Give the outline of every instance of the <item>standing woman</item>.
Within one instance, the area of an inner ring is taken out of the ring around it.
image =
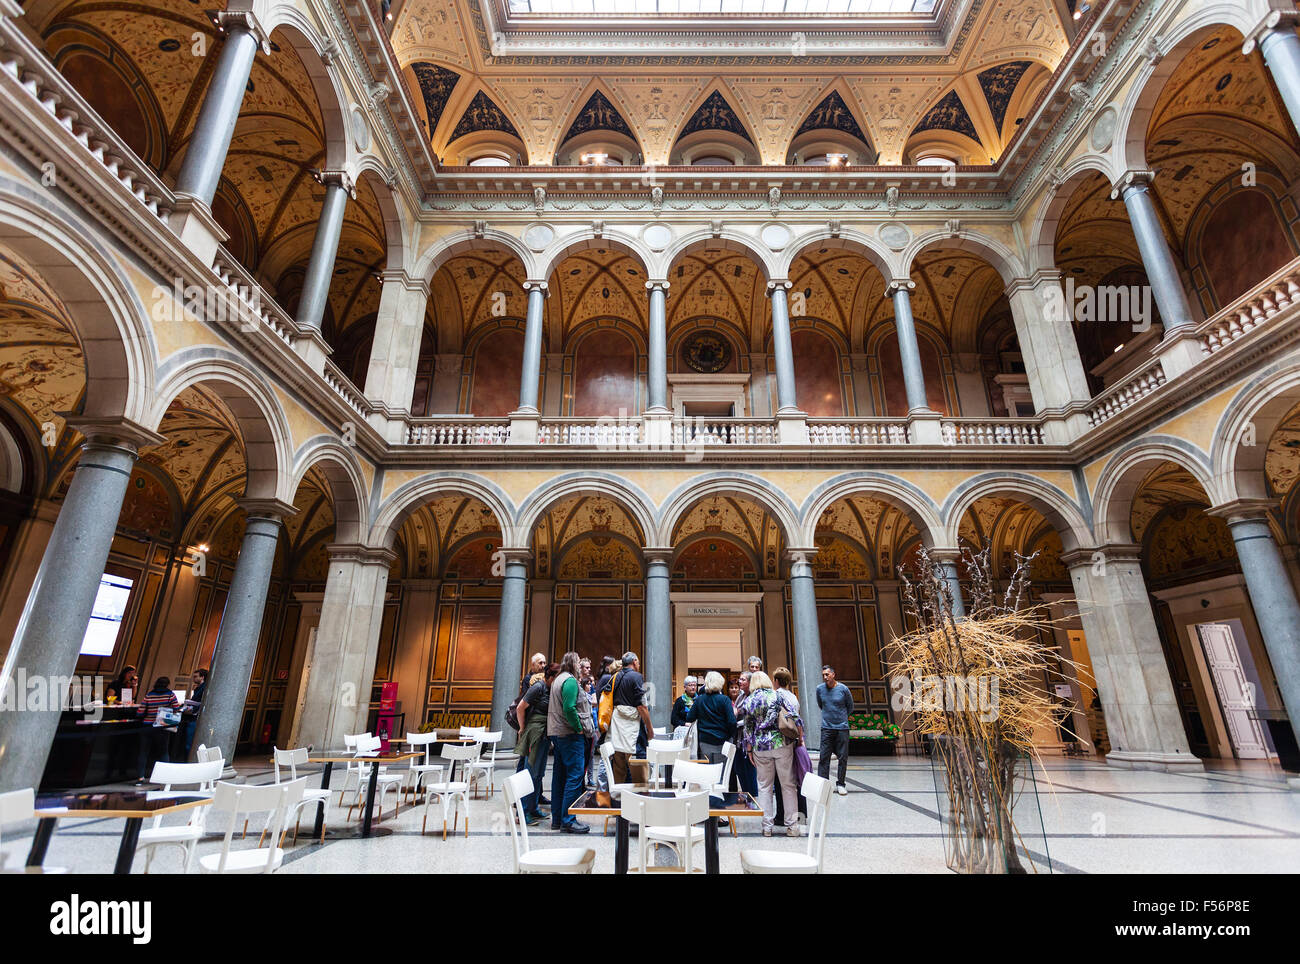
[[[801,720],[798,697],[792,691],[793,676],[789,669],[783,666],[773,670],[772,677],[776,692],[788,711]],[[800,812],[806,816],[806,800],[798,793],[801,779],[798,767],[792,765],[792,782]],[[798,741],[791,744],[795,752],[799,746],[805,746],[805,735],[803,725],[799,722]],[[778,795],[778,819],[783,818],[784,794]],[[778,782],[783,784],[786,778],[783,774],[778,773]]]
[[[180,705],[171,687],[170,677],[158,677],[151,690],[139,701],[145,727],[141,735],[138,764],[138,784],[147,783],[154,761],[171,762],[168,746],[170,738],[175,732],[174,728],[155,725],[159,711],[164,708],[178,710]]]
[[[750,694],[744,701],[746,740],[757,775],[759,801],[763,811],[763,836],[772,836],[776,812],[774,794],[778,773],[780,777],[786,835],[797,838],[800,834],[798,822],[798,797],[794,775],[794,743],[788,741],[779,728],[779,719],[782,708],[793,717],[801,730],[802,722],[797,713],[797,705],[793,709],[774,689],[770,678],[761,671],[750,675]]]
[[[736,730],[733,702],[722,692],[725,682],[724,677],[715,670],[704,675],[704,693],[695,698],[685,713],[686,723],[696,723],[699,743],[699,752],[711,764],[724,762],[722,747],[724,743],[734,741]]]
[[[733,765],[732,778],[735,786],[741,791],[756,795],[758,791],[756,772],[749,755],[752,748],[748,741],[746,729],[740,728],[738,732],[738,752]],[[733,699],[733,712],[738,728],[744,723],[744,705],[750,691],[751,673],[744,672],[739,675],[737,695]]]
[[[586,704],[588,713],[591,713],[596,680],[593,674],[590,658],[581,658],[579,666],[578,680],[580,689],[580,697]],[[594,737],[587,737],[585,741],[584,754],[584,786],[588,789],[595,789],[593,770],[593,758],[595,742]]]

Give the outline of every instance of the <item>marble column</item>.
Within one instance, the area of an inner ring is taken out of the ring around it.
[[[1122,195],[1136,239],[1142,262],[1164,325],[1164,336],[1167,340],[1180,329],[1191,327],[1195,323],[1191,307],[1167,241],[1152,193],[1153,173],[1144,171],[1129,171],[1110,196]]]
[[[805,740],[812,747],[819,746],[821,714],[815,699],[816,686],[821,682],[822,659],[814,581],[810,560],[816,549],[793,549],[789,551],[793,638],[801,711],[805,726]]]
[[[56,691],[61,702],[65,688],[54,681],[73,676],[104,570],[126,489],[140,447],[163,439],[135,425],[74,425],[86,435],[73,476],[56,520],[0,674],[0,691],[5,702],[23,700],[37,686]],[[0,711],[0,792],[38,787],[60,718],[60,704]]]
[[[666,280],[654,280],[645,282],[649,293],[649,316],[647,378],[647,411],[668,412],[667,365],[667,314],[666,301],[669,284]]]
[[[1296,35],[1294,18],[1282,22],[1283,14],[1274,10],[1264,22],[1264,29],[1244,45],[1243,53],[1249,55],[1257,43],[1295,128],[1300,131],[1300,38]]]
[[[518,411],[535,414],[539,412],[538,387],[543,341],[544,305],[548,292],[548,284],[544,281],[525,281],[524,286],[527,294],[526,325]]]
[[[295,743],[322,749],[342,748],[344,734],[356,734],[366,730],[387,586],[388,571],[396,555],[390,550],[358,545],[329,545],[330,563],[316,639],[310,658],[305,699]]]
[[[1139,561],[1139,547],[1130,545],[1108,545],[1064,553],[1062,559],[1069,569],[1112,748],[1106,762],[1113,766],[1138,769],[1202,770],[1201,761],[1190,752]]]
[[[649,691],[653,696],[650,708],[651,719],[655,726],[668,726],[673,699],[672,680],[673,641],[672,608],[670,593],[670,568],[672,556],[672,549],[651,548],[644,550],[646,570],[644,645],[644,673]]]
[[[355,197],[355,185],[344,171],[321,171],[315,177],[325,188],[325,196],[318,222],[299,302],[296,320],[300,327],[320,331],[327,305],[348,197]],[[408,394],[405,403],[408,408],[410,399]],[[418,340],[415,351],[418,356]]]
[[[773,280],[767,282],[767,292],[771,301],[774,364],[777,384],[778,413],[799,411],[796,398],[796,388],[787,293],[791,286],[789,280]]]
[[[932,561],[941,567],[953,597],[953,608],[954,616],[959,619],[964,618],[966,613],[959,576],[959,570],[958,566],[961,556],[960,550],[952,548],[931,548],[928,553]]]
[[[1211,509],[1210,513],[1227,520],[1260,632],[1291,727],[1300,743],[1300,605],[1280,547],[1274,538],[1268,516],[1275,503],[1268,500],[1244,499]]]
[[[1091,400],[1091,393],[1079,353],[1070,313],[1061,284],[1059,272],[1044,271],[1027,278],[1012,280],[1005,289],[1025,366],[1031,394],[1037,415],[1064,412],[1072,406],[1082,406]]]
[[[896,327],[909,415],[913,412],[930,412],[909,293],[916,285],[909,279],[893,279],[887,287],[893,301]]]
[[[204,700],[197,723],[194,744],[220,747],[228,761],[234,757],[249,684],[260,638],[266,601],[275,558],[282,517],[295,511],[293,506],[266,500],[245,500],[242,504],[248,513],[244,536],[222,615]]]
[[[187,195],[210,207],[221,176],[257,51],[264,42],[257,25],[249,13],[222,12],[219,16],[225,36],[177,178],[175,191],[179,195]]]
[[[429,282],[411,277],[403,270],[385,270],[381,275],[382,286],[365,385],[365,394],[369,399],[380,402],[391,412],[410,412],[415,386],[429,290]]]
[[[504,568],[498,628],[498,641],[495,661],[491,711],[489,729],[503,731],[503,744],[514,745],[515,731],[503,725],[505,710],[519,694],[519,686],[524,665],[524,644],[528,573],[527,568],[532,553],[526,549],[502,549]]]

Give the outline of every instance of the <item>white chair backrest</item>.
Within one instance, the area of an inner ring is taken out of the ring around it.
[[[728,742],[723,744],[721,751],[724,757],[724,769],[722,778],[719,782],[724,790],[729,789],[731,775],[736,755],[737,749],[736,745],[732,742]]]
[[[710,790],[721,782],[724,764],[704,764],[684,759],[673,764],[673,782],[679,786],[699,788]]]
[[[650,740],[647,746],[647,759],[651,768],[652,783],[657,787],[660,781],[662,767],[671,766],[678,760],[689,760],[689,749],[680,741]]]
[[[290,771],[290,782],[297,779],[296,766],[305,765],[309,762],[308,750],[304,747],[285,750],[274,748],[275,780],[276,785],[281,783],[281,766],[288,767]]]
[[[380,750],[382,745],[382,741],[380,737],[370,734],[362,734],[357,737],[355,746],[358,753],[374,753]]]
[[[534,785],[529,771],[525,769],[511,775],[505,780],[504,791],[508,804],[513,810],[509,821],[511,830],[513,850],[512,852],[514,873],[519,873],[519,860],[529,849],[527,824],[522,802],[524,798],[533,792]]]
[[[407,745],[415,752],[423,747],[424,754],[423,765],[431,765],[432,757],[432,749],[438,738],[436,731],[431,731],[427,733],[414,733],[407,731],[406,736]],[[415,766],[419,758],[413,758],[408,765]]]
[[[479,743],[472,744],[460,745],[448,744],[444,745],[441,755],[444,759],[451,761],[478,761],[483,746]]]
[[[33,819],[35,794],[33,788],[25,788],[0,794],[0,827],[6,824]]]
[[[831,781],[811,772],[806,774],[801,785],[800,791],[807,801],[809,830],[808,835],[807,854],[816,861],[819,873],[822,867],[824,843],[829,805],[831,799],[833,786]]]
[[[212,809],[230,813],[230,820],[224,837],[217,873],[224,872],[230,850],[233,832],[240,823],[240,815],[269,812],[271,816],[265,832],[272,846],[266,848],[267,862],[263,872],[270,872],[274,865],[274,856],[287,813],[301,802],[307,781],[305,777],[290,783],[255,786],[246,784],[217,783],[215,788]]]
[[[200,791],[211,791],[221,775],[224,763],[221,759],[206,762],[192,763],[181,763],[159,762],[155,763],[150,778],[151,782],[163,784],[166,792],[178,786],[193,786]]]
[[[654,735],[659,736],[666,736],[668,732],[667,727],[660,726],[658,727],[654,727],[653,730]]]
[[[708,791],[669,797],[649,797],[626,791],[620,795],[620,810],[624,820],[644,826],[683,828],[706,822],[709,818]]]
[[[480,727],[460,726],[460,736],[468,738],[478,738],[487,732],[487,726]]]
[[[213,760],[225,760],[220,747],[208,747],[201,743],[196,750],[196,760],[199,762],[209,762]]]

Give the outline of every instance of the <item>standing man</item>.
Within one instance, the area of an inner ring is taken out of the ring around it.
[[[849,687],[837,682],[833,668],[826,664],[822,670],[823,683],[817,687],[816,696],[822,715],[818,774],[824,779],[829,778],[831,753],[836,756],[838,762],[836,794],[847,795],[845,783],[848,760],[849,736],[848,718],[854,711],[854,703]]]
[[[540,673],[544,673],[547,665],[546,657],[541,653],[535,653],[530,660],[528,671],[521,680],[519,695],[521,698],[529,689],[532,683],[533,677]]]
[[[553,748],[555,757],[552,776],[552,829],[577,834],[589,832],[589,826],[578,821],[567,810],[581,794],[583,777],[585,730],[582,720],[584,715],[589,716],[589,707],[582,698],[577,676],[580,658],[577,652],[568,652],[562,657],[561,670],[552,683],[548,709],[547,733]]]
[[[654,732],[648,708],[645,704],[645,682],[640,670],[639,658],[630,650],[622,658],[623,667],[613,691],[613,706],[609,737],[613,746],[613,783],[628,783],[628,759],[632,754],[643,755],[649,734]]]

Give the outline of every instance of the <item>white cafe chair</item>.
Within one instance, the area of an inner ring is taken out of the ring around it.
[[[31,788],[25,788],[0,794],[0,832],[7,824],[24,823],[34,819],[35,791]],[[61,874],[66,872],[63,868],[25,867],[20,863],[15,866],[5,866],[5,854],[0,849],[0,874]]]
[[[599,750],[604,763],[608,788],[612,798],[617,796],[622,790],[635,785],[628,782],[614,783],[613,757],[615,752],[611,741],[607,740],[600,745]],[[607,835],[610,817],[606,816],[602,832]]]
[[[309,764],[309,752],[306,747],[284,750],[273,748],[273,753],[275,772],[274,782],[277,786],[282,783],[281,767],[287,767],[289,771],[289,782],[297,781],[298,777],[296,766]],[[330,791],[325,789],[306,788],[304,792],[302,801],[295,807],[291,815],[294,819],[294,844],[296,842],[302,811],[314,807],[320,807],[323,815],[327,808]],[[320,841],[324,842],[325,822],[323,818]]]
[[[534,789],[531,774],[525,769],[508,776],[503,783],[503,793],[512,812],[510,823],[513,848],[514,873],[576,873],[591,874],[594,865],[595,849],[579,847],[565,848],[530,849],[527,824],[522,802]]]
[[[805,853],[785,851],[747,850],[741,852],[742,871],[751,874],[816,874],[822,872],[824,843],[829,805],[833,788],[832,782],[813,773],[807,773],[804,778],[801,787],[801,792],[808,802],[808,841]]]
[[[447,837],[447,820],[449,813],[454,813],[453,833],[459,816],[459,805],[456,801],[464,801],[466,824],[465,836],[468,837],[469,823],[469,782],[463,779],[456,781],[450,779],[454,774],[456,761],[476,761],[481,751],[481,744],[475,743],[466,746],[444,745],[441,755],[449,764],[448,779],[427,783],[421,834],[426,833],[428,812],[436,797],[442,808],[443,818],[443,840]]]
[[[472,786],[480,776],[487,778],[487,791],[484,799],[492,797],[494,789],[493,783],[494,779],[496,749],[503,736],[503,732],[483,732],[475,738],[489,754],[487,759],[479,758],[465,763],[465,777]]]
[[[396,797],[396,808],[400,812],[401,796],[401,786],[405,778],[403,773],[389,772],[387,767],[379,764],[366,762],[368,757],[373,757],[379,754],[382,743],[380,737],[365,733],[357,739],[355,758],[357,767],[356,776],[357,786],[355,795],[348,807],[348,819],[350,820],[353,809],[358,809],[364,812],[365,802],[372,766],[378,766],[379,770],[376,782],[376,805],[378,809],[377,818],[382,821],[383,807],[383,798],[386,792],[393,791]]]
[[[136,851],[146,850],[144,873],[149,873],[152,861],[159,847],[174,846],[181,850],[184,859],[183,872],[188,873],[191,869],[197,843],[204,835],[208,807],[200,806],[190,810],[186,824],[164,826],[162,815],[155,816],[149,826],[140,829]],[[150,782],[163,785],[163,793],[192,787],[195,795],[211,796],[224,768],[224,761],[217,759],[199,763],[179,763],[159,762],[154,765],[150,778]]]
[[[683,742],[653,739],[647,745],[646,757],[649,764],[652,785],[657,789],[660,787],[664,768],[673,766],[676,761],[690,759],[690,752]]]
[[[672,850],[677,856],[679,864],[683,862],[682,853],[689,832],[691,848],[704,844],[705,832],[702,826],[651,826],[644,829],[643,833],[651,847],[664,846]],[[681,789],[713,791],[721,778],[724,764],[702,764],[691,761],[681,761],[673,766],[673,783]]]
[[[729,791],[731,776],[737,752],[737,745],[731,741],[722,745],[721,750],[724,760],[724,768],[721,780],[715,788],[715,792],[724,793]],[[732,837],[737,836],[737,828],[735,818],[729,816],[728,820]]]
[[[246,784],[217,783],[214,791],[212,809],[228,813],[230,817],[219,853],[199,857],[200,872],[214,874],[237,873],[272,873],[282,865],[284,850],[277,845],[285,828],[287,814],[301,802],[308,778],[304,777],[290,783],[255,786]],[[246,821],[251,814],[270,812],[269,839],[273,845],[231,852],[233,830],[242,815]]]
[[[439,740],[437,732],[432,731],[425,733],[406,732],[406,743],[412,752],[424,752],[423,758],[414,758],[409,762],[407,774],[409,781],[404,787],[411,793],[412,803],[420,791],[422,782],[427,775],[435,775],[440,778],[445,768],[443,763],[433,763],[433,747]]]
[[[693,832],[696,826],[709,820],[709,794],[707,790],[699,793],[681,795],[670,798],[642,796],[627,790],[620,795],[620,809],[623,819],[642,828],[638,834],[639,850],[639,870],[647,873],[650,850],[649,828],[675,828],[684,836]],[[687,873],[694,871],[693,857],[694,847],[685,847],[676,870]]]

